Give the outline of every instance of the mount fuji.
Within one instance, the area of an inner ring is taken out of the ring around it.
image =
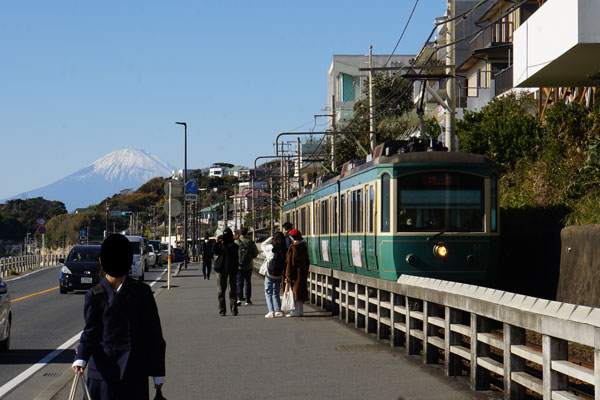
[[[168,163],[161,160],[155,155],[139,149],[119,149],[107,154],[85,167],[68,176],[43,187],[22,193],[5,200],[23,198],[42,197],[49,200],[57,200],[63,202],[69,211],[99,203],[106,198],[125,189],[136,189],[149,180],[156,177],[170,177],[175,167]]]

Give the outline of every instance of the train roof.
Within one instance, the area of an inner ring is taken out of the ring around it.
[[[363,159],[353,160],[345,163],[340,174],[324,179],[322,178],[291,200],[296,200],[313,191],[332,184],[341,179],[367,169],[373,166],[384,164],[409,164],[413,163],[450,164],[476,164],[488,166],[492,168],[496,168],[497,164],[487,156],[476,154],[460,152],[436,151],[417,151],[392,154],[400,148],[396,147],[399,141],[391,141],[380,144],[376,149],[374,153],[375,157],[369,161]],[[393,153],[390,155],[384,155],[384,153]]]

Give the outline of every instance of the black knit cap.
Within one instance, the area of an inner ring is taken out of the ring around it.
[[[111,234],[102,243],[100,252],[101,264],[105,272],[112,277],[120,277],[127,274],[133,262],[133,250],[131,244],[127,238],[120,234]]]

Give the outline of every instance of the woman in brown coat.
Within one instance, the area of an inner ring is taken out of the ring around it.
[[[289,317],[297,317],[303,315],[303,303],[309,300],[307,282],[310,262],[309,258],[307,245],[303,240],[301,233],[296,229],[290,229],[289,234],[293,242],[288,249],[286,257],[286,265],[285,282],[290,284],[294,294],[295,306],[295,310],[285,316]]]

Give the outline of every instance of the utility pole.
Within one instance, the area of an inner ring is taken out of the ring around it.
[[[332,118],[332,123],[331,123],[333,134],[331,138],[331,156],[332,160],[331,165],[332,172],[335,173],[336,169],[336,165],[335,161],[336,151],[335,143],[336,137],[336,114],[335,99],[335,95],[332,95],[332,108],[331,112]]]
[[[256,168],[255,168],[253,176],[251,178],[251,204],[252,212],[251,216],[252,224],[252,240],[254,241],[256,240],[255,229],[256,231],[255,210],[255,203],[254,182],[254,174],[256,174]]]
[[[104,237],[105,239],[108,235],[108,214],[109,210],[108,197],[105,202],[106,209],[105,218],[105,228]]]
[[[446,89],[448,97],[448,104],[449,108],[446,113],[445,124],[445,145],[448,149],[448,151],[455,151],[454,138],[455,124],[456,102],[455,55],[455,45],[453,44],[446,47],[446,63],[447,67],[446,72],[449,76],[446,82]],[[446,43],[449,44],[454,42],[455,38],[455,23],[454,19],[455,13],[455,0],[447,0],[447,16],[448,20],[447,25],[447,35]]]
[[[273,211],[273,190],[272,177],[269,177],[270,195],[270,236],[273,237],[274,235],[274,230]]]
[[[283,141],[281,144],[281,153],[280,170],[281,168],[280,175],[281,176],[280,183],[280,199],[281,205],[283,205],[284,197],[284,188],[285,184],[284,171],[284,158],[283,145]]]
[[[172,182],[173,181],[169,180],[168,187],[169,187],[168,214],[168,269],[168,273],[167,286],[169,291],[171,284],[171,269],[172,257],[171,240],[172,242],[171,233],[171,217],[172,209],[171,211],[172,201]]]
[[[376,138],[374,116],[374,110],[373,87],[373,75],[372,54],[372,50],[374,46],[370,45],[369,50],[369,98],[370,120],[370,138],[371,152],[373,154],[376,143]]]

